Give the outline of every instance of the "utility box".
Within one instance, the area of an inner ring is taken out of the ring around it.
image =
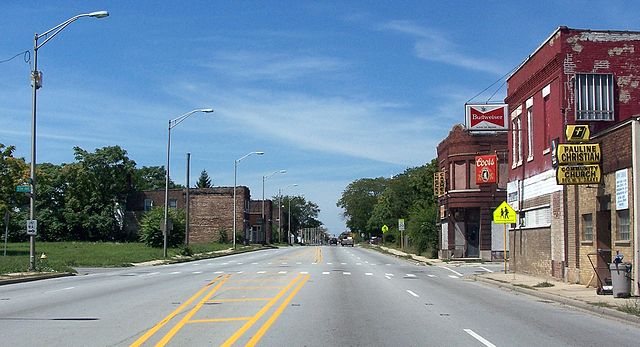
[[[610,264],[611,277],[613,290],[613,296],[618,298],[625,297],[629,297],[631,288],[631,263],[614,263],[616,262]]]

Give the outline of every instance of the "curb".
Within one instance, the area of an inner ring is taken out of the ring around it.
[[[46,273],[14,278],[6,279],[0,279],[0,286],[4,285],[11,284],[21,283],[34,281],[47,279],[51,279],[70,276],[75,276],[75,274],[66,272],[64,273]]]
[[[587,302],[558,295],[517,286],[510,283],[504,283],[490,278],[486,278],[478,275],[474,275],[471,277],[474,281],[478,281],[508,290],[514,291],[533,296],[552,301],[569,306],[591,312],[603,317],[610,318],[632,324],[640,327],[640,317],[613,309],[612,308],[596,306]]]

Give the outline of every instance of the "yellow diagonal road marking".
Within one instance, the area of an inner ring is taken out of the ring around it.
[[[273,324],[295,296],[309,279],[311,275],[305,275],[305,276],[296,287],[290,294],[281,304],[271,317],[268,319],[258,331],[249,341],[244,347],[250,346],[249,347],[255,346],[266,332]]]
[[[148,331],[131,345],[129,347],[136,347],[140,346],[145,342],[159,330],[163,327],[172,319],[177,315],[186,307],[189,305],[199,297],[212,285],[222,278],[222,276],[218,276],[202,288],[195,294],[167,316]]]
[[[231,275],[227,275],[222,279],[219,282],[202,300],[197,303],[195,307],[178,322],[155,346],[160,347],[165,346],[173,337],[193,316],[196,312],[200,310],[203,305],[215,294]]]
[[[296,282],[300,279],[301,275],[299,275],[295,278],[283,289],[270,301],[256,314],[252,318],[251,320],[246,323],[238,330],[226,341],[220,346],[224,347],[228,347],[232,345],[249,329],[287,292],[294,286]]]

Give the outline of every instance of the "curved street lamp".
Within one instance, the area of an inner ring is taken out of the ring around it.
[[[261,223],[263,231],[265,232],[265,239],[266,237],[266,232],[265,227],[266,229],[265,216],[265,180],[266,180],[279,173],[284,174],[288,171],[284,170],[277,170],[279,171],[275,171],[268,175],[262,177],[262,211],[261,215],[262,219],[262,223]]]
[[[234,251],[236,248],[236,218],[237,220],[236,211],[236,198],[237,176],[237,169],[238,163],[249,156],[254,154],[257,155],[262,155],[265,153],[260,151],[255,151],[249,153],[238,159],[234,161],[234,179],[233,202],[233,245]],[[244,208],[243,210],[243,222],[244,220]],[[244,228],[244,222],[243,224],[243,230]]]
[[[184,114],[174,119],[169,120],[168,129],[167,156],[166,167],[165,194],[164,199],[164,212],[163,235],[163,257],[166,258],[167,256],[167,237],[169,228],[168,209],[168,195],[170,176],[170,155],[171,133],[171,129],[178,125],[187,118],[193,114],[198,112],[209,113],[215,112],[212,108],[203,108],[201,109],[195,109]]]
[[[89,13],[77,15],[57,25],[41,34],[36,33],[34,36],[34,67],[31,73],[32,85],[33,89],[32,96],[32,116],[31,139],[31,153],[30,176],[29,182],[31,187],[30,192],[30,212],[29,216],[31,221],[35,220],[36,179],[36,121],[37,99],[37,89],[41,88],[42,84],[42,74],[38,69],[38,50],[69,25],[78,19],[84,17],[104,18],[110,14],[106,11],[97,11]],[[30,271],[35,271],[35,230],[28,232],[30,239],[30,250],[29,267]],[[45,39],[41,42],[39,42],[40,39]]]

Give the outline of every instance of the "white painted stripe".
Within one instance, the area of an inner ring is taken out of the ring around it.
[[[443,266],[443,268],[448,270],[454,273],[459,276],[464,276],[464,275],[456,271],[445,266],[444,268]]]
[[[393,264],[388,263],[384,265],[388,266],[391,266]]]
[[[201,264],[196,263],[192,264],[195,266],[199,266]]]
[[[417,294],[410,290],[406,290],[409,294],[415,297],[419,297]]]
[[[76,288],[74,287],[68,287],[60,289],[44,292],[45,294],[48,293],[52,293],[62,291],[70,290]]]
[[[470,329],[463,329],[464,331],[479,341],[483,344],[488,347],[495,347],[495,345],[490,342]]]
[[[283,265],[287,265],[289,263],[285,262],[280,263]]]
[[[241,274],[245,272],[243,271],[237,271],[237,274]]]
[[[272,265],[274,263],[270,262],[269,261],[268,265]]]
[[[356,265],[362,265],[362,263],[356,263]]]
[[[242,262],[238,262],[237,265],[243,265],[243,263]]]
[[[214,272],[214,274],[221,274],[225,272],[223,271],[218,271]]]
[[[390,280],[392,277],[387,274],[386,273],[385,277]]]
[[[404,276],[409,277],[416,277],[416,275],[414,274],[407,274]]]
[[[332,265],[334,263],[328,262],[327,265]]]
[[[427,276],[433,278],[438,276],[432,274],[428,274]]]
[[[281,271],[277,273],[281,274],[285,274],[288,272],[286,271]]]
[[[341,263],[341,265],[346,265],[348,263],[343,263],[345,262]]]
[[[227,265],[230,263],[227,262],[225,262],[221,265]]]
[[[301,265],[303,263],[301,262],[296,262],[297,265]]]
[[[174,272],[169,273],[171,274],[179,274],[182,272],[178,271],[174,271]]]
[[[365,273],[366,276],[371,276],[374,274],[370,273]]]
[[[266,271],[258,271],[257,274],[262,274],[266,273]]]
[[[305,275],[309,273],[305,271],[301,271],[300,274],[301,274]]]
[[[322,272],[323,275],[328,275],[331,273],[329,272]]]
[[[160,273],[158,272],[154,272],[147,274],[141,276],[152,276]]]
[[[495,272],[491,270],[484,267],[479,267],[479,268],[484,270],[490,273],[491,273]]]
[[[191,272],[194,274],[202,274],[202,271],[193,271],[195,272]]]
[[[259,264],[255,262],[253,263],[251,264],[253,265],[257,265]]]
[[[351,275],[351,272],[343,272],[343,275]]]
[[[317,263],[315,262],[313,262],[312,265],[317,265]]]
[[[175,265],[178,266],[180,266],[178,267],[186,265],[186,263],[182,263]]]
[[[386,273],[385,272],[385,276],[394,276],[394,274]]]
[[[453,275],[449,275],[450,278],[453,278],[458,279],[460,277]]]

